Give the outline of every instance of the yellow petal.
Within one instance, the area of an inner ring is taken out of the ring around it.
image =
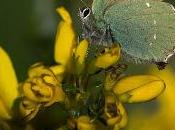
[[[73,50],[74,47],[76,42],[75,41],[75,35],[72,24],[70,15],[69,14],[63,7],[59,8],[57,10],[62,17],[64,21],[61,21],[58,26],[57,31],[55,43],[55,60],[57,63],[62,65],[66,67],[70,65],[71,58]]]
[[[128,119],[127,113],[126,112],[122,104],[120,104],[118,105],[119,109],[120,111],[121,109],[122,117],[122,118],[120,122],[116,124],[115,125],[113,130],[119,130],[127,125]]]
[[[94,123],[93,125],[90,121],[90,118],[87,116],[80,116],[77,121],[77,126],[78,130],[95,130],[95,128]]]
[[[75,70],[77,74],[80,74],[83,70],[85,66],[85,58],[87,54],[88,45],[89,45],[88,41],[87,40],[83,40],[83,42],[82,40],[76,49],[75,54],[75,69],[77,70]]]
[[[151,100],[156,97],[160,95],[165,88],[165,84],[163,80],[158,77],[151,75],[137,75],[135,76],[130,76],[123,78],[119,81],[117,83],[114,87],[113,89],[114,93],[118,95],[123,102],[127,102],[131,103],[136,102],[142,102],[146,101]]]
[[[111,48],[108,49],[110,50],[108,50],[103,54],[98,57],[97,58],[95,64],[96,67],[103,68],[103,69],[107,68],[112,65],[116,63],[120,57],[120,50],[119,46],[115,46]]]
[[[174,129],[175,127],[175,122],[174,124],[175,116],[175,104],[173,100],[175,99],[175,72],[173,67],[168,66],[163,70],[159,71],[158,69],[154,67],[150,68],[150,72],[159,76],[165,81],[166,87],[165,92],[163,92],[159,99],[158,97],[158,102],[160,107],[159,114],[158,112],[159,118],[155,117],[155,118],[160,120],[158,121],[161,122],[161,126],[165,126],[171,129]],[[158,126],[160,126],[160,123],[157,123]],[[161,120],[163,118],[166,120]]]
[[[116,97],[113,93],[108,93],[107,95],[106,93],[105,100],[105,107],[104,112],[105,112],[103,116],[104,116],[104,120],[105,119],[107,124],[110,126],[114,126],[116,130],[116,128],[121,128],[125,126],[127,122],[127,114],[125,110],[125,109],[122,104]]]
[[[139,109],[136,105],[137,108],[130,112],[130,116],[129,117],[130,119],[128,127],[126,130],[174,130],[175,128],[175,122],[174,124],[175,118],[175,105],[174,101],[175,97],[175,74],[174,67],[172,67],[169,65],[164,68],[166,69],[161,70],[161,71],[157,69],[158,68],[154,65],[149,68],[148,72],[150,72],[150,73],[158,76],[162,79],[163,79],[166,85],[166,88],[164,92],[156,99],[156,105],[159,105],[155,108],[150,108],[148,104],[148,106],[144,105],[144,107],[139,107]],[[156,110],[153,112],[147,111],[150,110]],[[154,106],[155,104],[154,104],[150,106]]]
[[[120,57],[120,48],[118,44],[115,46],[110,47],[112,48],[106,48],[104,53],[98,56],[96,59],[92,60],[90,64],[89,65],[88,70],[90,74],[94,73],[95,72],[99,69],[105,69],[115,64],[116,64]]]
[[[42,63],[38,62],[39,63],[36,63],[30,66],[29,70],[28,71],[28,75],[31,79],[32,78],[36,76],[40,76],[45,67],[44,66]]]
[[[64,66],[60,65],[54,65],[56,66],[51,66],[50,68],[55,75],[62,75],[64,72]]]
[[[22,118],[23,119],[26,121],[28,121],[34,118],[38,112],[40,107],[41,106],[37,104],[37,103],[30,100],[24,98],[22,102],[21,102],[19,106],[20,114],[20,115]]]
[[[17,97],[18,95],[18,91],[17,89],[18,85],[16,76],[13,66],[9,57],[5,51],[1,48],[0,49],[0,98],[3,102],[6,107],[9,111],[12,106],[14,101]]]
[[[42,102],[42,104],[46,106],[50,106],[52,104],[56,102],[63,102],[65,97],[65,94],[60,83],[57,79],[52,71],[48,68],[44,66],[39,64],[34,64],[36,65],[31,66],[29,70],[29,76],[30,78],[26,80],[27,81],[23,83],[22,88],[22,89],[24,96],[33,101],[37,102]]]
[[[57,80],[59,80],[61,82],[63,78],[64,71],[65,69],[63,65],[59,65],[51,66],[48,68],[41,63],[39,62],[37,63],[33,64],[35,65],[30,66],[29,70],[28,71],[28,75],[31,79],[32,78],[36,76],[40,76],[43,72],[44,73],[48,74],[47,69],[50,69],[54,74],[57,78]]]
[[[62,18],[66,23],[71,24],[72,22],[72,20],[70,15],[67,10],[63,7],[59,7],[61,8],[57,8],[56,10],[59,14],[59,16],[60,14]]]

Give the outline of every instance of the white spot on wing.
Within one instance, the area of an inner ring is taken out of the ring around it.
[[[155,33],[154,35],[154,39],[156,40],[157,39],[157,35]]]
[[[168,62],[168,59],[171,57],[175,54],[175,49],[173,49],[173,51],[166,56],[164,60],[164,62]]]
[[[170,5],[170,6],[174,12],[175,15],[175,7],[172,5]]]
[[[175,53],[171,53],[168,55],[167,56],[164,61],[165,62],[167,62],[169,58],[173,56],[174,54]]]
[[[150,3],[146,2],[148,3],[146,3],[147,7],[150,7]]]
[[[151,46],[153,43],[148,44]]]
[[[157,21],[155,19],[154,22],[155,26],[157,23]]]

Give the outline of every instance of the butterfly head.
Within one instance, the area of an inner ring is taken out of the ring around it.
[[[91,13],[91,9],[88,7],[84,7],[80,9],[79,14],[80,12],[80,17],[82,21],[86,21],[89,17]]]

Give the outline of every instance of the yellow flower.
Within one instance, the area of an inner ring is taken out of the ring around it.
[[[50,69],[46,67],[41,65],[42,66],[36,66],[38,67],[33,66],[31,67],[33,68],[29,69],[29,73],[33,73],[33,75],[33,76],[28,79],[23,83],[22,87],[24,96],[29,98],[29,99],[37,102],[41,102],[44,106],[49,106],[55,102],[60,102],[64,101],[65,95],[63,91],[60,83],[57,79],[54,74]],[[35,73],[36,71],[34,71],[38,69],[39,71],[37,72],[39,73]],[[34,72],[35,74],[34,76]]]
[[[78,75],[82,73],[85,67],[85,59],[87,55],[88,45],[89,47],[89,42],[86,40],[84,40],[80,42],[79,47],[78,45],[75,51],[75,73],[79,74]]]
[[[94,130],[97,128],[95,122],[105,123],[109,127],[118,130],[126,125],[127,121],[127,113],[122,103],[135,103],[148,101],[153,99],[160,95],[165,88],[165,84],[163,80],[157,76],[149,75],[122,76],[123,72],[123,68],[118,63],[120,56],[120,49],[119,44],[115,43],[109,47],[104,47],[104,52],[100,53],[91,52],[87,53],[90,48],[90,44],[87,39],[84,39],[77,44],[76,36],[73,27],[71,17],[67,11],[62,6],[56,10],[61,15],[62,19],[58,26],[55,42],[55,50],[54,57],[57,64],[53,66],[47,67],[39,63],[36,64],[30,67],[28,73],[28,77],[24,82],[20,84],[20,99],[18,93],[18,82],[11,62],[7,54],[0,47],[0,106],[0,117],[4,119],[9,119],[13,118],[12,107],[14,104],[14,100],[18,97],[20,100],[18,108],[23,120],[29,121],[34,118],[39,111],[43,108],[47,108],[54,104],[59,102],[60,104],[65,105],[67,114],[74,121],[73,127],[79,130]]]
[[[56,102],[64,102],[65,96],[65,94],[63,90],[62,89],[61,83],[59,82],[53,72],[48,68],[44,66],[39,64],[34,64],[29,70],[29,77],[21,86],[23,97],[23,101],[22,99],[20,110],[23,117],[24,118],[27,120],[31,120],[37,113],[40,107],[46,107],[51,105]],[[26,113],[25,111],[26,109]]]
[[[72,63],[71,64],[71,59],[73,54],[73,50],[76,44],[75,39],[75,34],[73,29],[72,22],[71,18],[68,12],[62,7],[57,9],[57,11],[61,16],[63,20],[59,23],[56,36],[55,43],[55,51],[54,58],[58,65],[48,67],[48,68],[38,64],[34,66],[31,67],[28,74],[29,76],[27,80],[23,83],[21,88],[22,88],[23,99],[20,105],[21,116],[26,120],[30,120],[35,117],[40,108],[40,107],[45,106],[43,107],[49,106],[56,102],[64,102],[65,96],[65,94],[63,90],[62,91],[62,86],[61,82],[63,79],[65,72],[69,71]]]
[[[126,76],[122,77],[123,69],[122,67],[118,67],[114,72],[110,70],[117,64],[120,57],[120,48],[118,44],[110,47],[104,48],[104,53],[97,54],[88,54],[89,44],[87,40],[85,39],[78,43],[75,42],[75,34],[73,30],[71,18],[67,11],[62,7],[58,9],[58,11],[62,17],[63,21],[59,25],[56,38],[55,53],[55,59],[59,65],[64,66],[64,77],[62,81],[67,82],[62,86],[65,86],[65,91],[67,91],[66,100],[68,104],[68,109],[75,108],[74,114],[77,113],[81,114],[80,106],[82,105],[82,109],[89,109],[88,103],[84,106],[85,105],[81,103],[94,102],[96,101],[89,101],[93,95],[91,93],[102,86],[104,81],[104,89],[101,93],[101,96],[105,96],[105,103],[102,110],[104,106],[104,111],[101,116],[106,122],[107,125],[112,126],[114,130],[117,130],[125,126],[127,122],[127,115],[122,103],[128,103],[143,102],[151,100],[155,98],[161,94],[165,88],[165,84],[163,80],[156,76],[150,75],[144,75]],[[77,119],[78,125],[78,130],[85,129],[95,129],[95,128],[90,121],[90,117],[83,115]],[[103,103],[103,99],[97,98],[96,104],[91,105],[91,110],[97,110],[98,104]],[[100,77],[100,81],[97,81],[99,75],[96,75],[97,72],[105,72],[105,79]],[[89,59],[88,55],[95,55]],[[75,96],[73,97],[72,95],[79,95],[78,98]],[[94,111],[93,115],[97,112],[98,117],[98,111]],[[70,34],[70,37],[66,36]]]
[[[59,23],[57,30],[55,45],[55,60],[59,65],[63,66],[64,70],[64,71],[68,72],[69,71],[75,71],[72,73],[80,74],[84,70],[86,66],[85,63],[85,59],[87,56],[87,52],[89,45],[88,41],[84,39],[79,43],[74,42],[77,41],[75,37],[75,33],[72,25],[72,21],[70,16],[68,12],[62,7],[61,7],[57,9],[57,11],[61,16],[63,20]],[[91,60],[90,63],[87,68],[88,73],[93,74],[91,73],[95,73],[98,69],[105,69],[112,65],[113,65],[119,60],[120,54],[120,49],[118,45],[107,48],[105,48],[105,52],[104,53],[99,55],[98,57]],[[72,69],[75,67],[75,70]],[[74,59],[74,61],[71,60]]]
[[[68,128],[72,129],[83,130],[95,130],[95,125],[92,121],[92,119],[90,119],[90,117],[86,115],[81,115],[83,116],[79,116],[78,118],[71,119],[73,118],[68,119],[67,122]]]
[[[95,128],[94,124],[90,121],[90,117],[86,116],[80,116],[77,120],[77,129],[80,130],[95,130]]]
[[[131,119],[127,128],[125,129],[128,130],[170,130],[174,130],[175,128],[174,119],[175,121],[175,104],[173,101],[173,100],[175,97],[175,82],[174,78],[175,76],[174,71],[172,67],[168,66],[163,70],[160,71],[156,68],[152,66],[151,66],[149,70],[149,73],[158,75],[161,79],[163,79],[166,85],[166,88],[164,92],[157,98],[156,103],[158,107],[151,107],[151,111],[152,110],[154,110],[154,114],[152,111],[150,112],[149,113],[150,105],[150,103],[148,108],[145,104],[144,108],[140,108],[135,110],[135,111],[130,113],[130,119]],[[140,123],[141,125],[143,127],[140,127]]]
[[[163,92],[165,88],[165,84],[163,80],[156,76],[150,75],[137,75],[135,76],[131,76],[125,77],[119,80],[116,84],[113,89],[114,93],[118,95],[121,101],[122,100],[124,102],[130,102],[128,103],[138,102],[142,102],[147,101],[153,99],[162,93],[162,90]]]
[[[5,51],[0,47],[0,118],[7,119],[11,119],[12,117],[12,110],[13,104],[18,95],[18,89],[17,91],[18,86],[17,79],[12,63],[9,57]]]
[[[19,106],[22,117],[26,118],[26,120],[30,120],[31,119],[36,115],[39,110],[40,107],[42,106],[46,107],[51,105],[56,102],[63,102],[65,97],[65,95],[63,91],[60,83],[52,71],[53,68],[54,67],[54,70],[58,73],[59,66],[56,67],[52,66],[51,69],[48,68],[38,64],[37,64],[29,69],[29,77],[25,82],[20,85],[23,91],[22,96],[23,98]],[[1,48],[0,49],[0,58],[1,56],[0,63],[0,118],[3,119],[8,120],[13,118],[15,113],[14,114],[12,108],[14,107],[14,103],[16,99],[20,96],[18,90],[18,84],[16,75],[13,66],[9,57],[5,51]]]
[[[127,115],[123,106],[122,103],[130,103],[145,102],[153,99],[160,95],[164,90],[165,88],[165,84],[163,80],[156,76],[150,75],[140,75],[128,76],[120,77],[119,73],[115,71],[109,71],[106,75],[104,86],[105,89],[107,94],[105,96],[105,112],[103,117],[106,121],[108,125],[114,126],[114,130],[117,130],[125,126],[127,122]]]
[[[105,105],[103,117],[105,120],[107,124],[107,125],[112,126],[114,126],[114,129],[116,130],[121,128],[125,126],[127,122],[127,115],[125,110],[122,104],[118,98],[117,100],[117,97],[112,93],[107,93],[105,97]]]
[[[120,57],[120,48],[118,44],[117,45],[113,45],[113,46],[109,48],[105,48],[104,53],[99,55],[98,57],[94,59],[89,63],[88,70],[89,73],[92,74],[99,70],[100,69],[105,69],[111,66],[116,64]]]

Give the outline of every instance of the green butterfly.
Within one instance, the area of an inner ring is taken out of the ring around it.
[[[91,42],[106,45],[108,46],[111,42],[118,43],[120,44],[122,51],[122,58],[127,61],[135,63],[155,63],[159,65],[163,65],[167,63],[169,58],[173,56],[175,52],[175,8],[171,4],[164,2],[160,0],[94,0],[92,4],[92,11],[88,7],[80,10],[80,15],[83,25],[84,33],[84,37],[90,38]]]

